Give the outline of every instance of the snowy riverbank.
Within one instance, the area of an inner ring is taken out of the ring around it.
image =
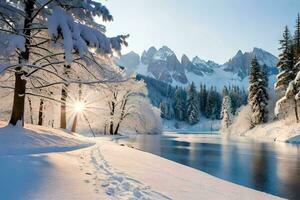
[[[241,199],[276,199],[277,197],[250,189],[219,179],[197,170],[176,163],[148,153],[124,146],[112,142],[110,137],[101,137],[96,139],[83,137],[78,135],[72,135],[63,131],[34,126],[30,126],[30,131],[25,129],[8,127],[0,129],[0,178],[0,194],[1,199],[108,199],[188,199]]]
[[[243,131],[237,128],[231,131],[230,135],[233,136],[245,136],[256,140],[267,141],[283,142],[290,143],[300,143],[300,123],[295,123],[295,121],[293,120],[279,120],[277,121],[271,122],[257,126],[252,129]]]

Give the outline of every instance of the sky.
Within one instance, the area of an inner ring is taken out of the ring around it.
[[[126,53],[130,51],[134,51],[140,54],[145,50],[152,46],[159,48],[164,45],[170,47],[180,59],[182,54],[186,54],[190,59],[196,56],[206,60],[212,60],[221,64],[225,62],[236,54],[238,50],[247,51],[251,51],[254,47],[258,47],[268,51],[277,56],[279,46],[278,41],[281,37],[285,25],[288,25],[293,32],[297,15],[300,10],[300,0],[125,0],[108,0],[101,2],[107,6],[114,18],[113,22],[105,23],[108,36],[113,36],[121,34],[130,34],[129,45],[122,53]]]

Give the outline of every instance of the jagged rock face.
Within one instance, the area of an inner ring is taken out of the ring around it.
[[[276,57],[269,53],[263,50],[258,48],[254,48],[252,52],[247,52],[243,53],[239,50],[237,54],[231,59],[226,63],[224,65],[224,70],[227,71],[238,74],[238,76],[242,79],[249,75],[251,64],[252,59],[256,56],[256,57],[258,61],[261,66],[266,65],[268,70],[269,75],[270,74],[276,74],[277,72],[276,63],[277,65],[278,60]]]
[[[194,67],[192,69],[193,72],[198,75],[203,75],[203,73],[210,74],[212,74],[214,71],[211,66],[210,66],[203,60],[202,60],[196,56],[197,57],[193,58],[193,62],[192,60]]]
[[[154,55],[157,53],[157,49],[154,47],[150,47],[148,51],[144,51],[141,57],[141,61],[144,65],[148,65],[151,61],[152,60]]]
[[[184,69],[185,69],[189,72],[193,71],[194,66],[193,64],[186,55],[183,55],[181,59],[181,63]],[[200,72],[201,73],[197,75],[204,75]]]
[[[205,63],[212,68],[218,68],[222,66],[212,61],[209,60]]]
[[[172,77],[177,81],[181,83],[186,84],[188,81],[185,72],[184,68],[178,60],[175,54],[173,54],[167,57],[168,69],[171,69],[173,73]]]
[[[254,48],[252,52],[246,52],[238,51],[236,55],[223,65],[220,65],[212,61],[205,61],[196,56],[191,60],[185,55],[181,56],[181,61],[178,60],[174,52],[166,46],[164,46],[158,50],[154,47],[150,48],[142,54],[141,59],[137,53],[131,52],[121,57],[116,63],[125,67],[127,74],[129,73],[136,72],[144,75],[149,76],[166,83],[173,83],[176,85],[177,83],[184,84],[190,83],[191,81],[218,82],[226,83],[238,81],[239,82],[243,81],[249,74],[252,59],[256,56],[260,65],[266,67],[270,76],[278,73],[276,67],[278,60],[275,56],[259,48]]]
[[[187,80],[184,69],[180,63],[175,55],[176,54],[173,54],[166,57],[166,60],[162,59],[152,59],[149,64],[148,67],[148,72],[152,74],[157,80],[163,81],[168,83],[172,83],[173,79],[184,84],[187,83]]]

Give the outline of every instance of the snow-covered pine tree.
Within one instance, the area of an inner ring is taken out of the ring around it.
[[[252,112],[251,118],[253,126],[263,123],[267,121],[267,107],[268,101],[267,103],[268,98],[263,72],[257,61],[256,57],[252,60],[251,65],[249,80],[249,89],[248,102],[251,108]]]
[[[206,111],[207,95],[206,85],[205,84],[201,84],[200,86],[199,99],[199,104],[200,114],[203,114],[204,115]]]
[[[300,58],[300,14],[298,13],[296,21],[295,32],[293,40],[294,38],[294,49],[293,47],[295,54],[295,61],[298,62]]]
[[[187,96],[188,96],[187,92],[185,88],[180,88],[182,100],[183,108],[183,121],[187,121]]]
[[[187,109],[187,120],[189,124],[193,125],[199,122],[199,112],[198,101],[198,97],[196,89],[194,82],[193,81],[188,89]]]
[[[225,86],[224,85],[222,92],[222,96],[224,97],[230,94],[229,93],[229,92],[227,87]]]
[[[66,62],[70,64],[74,63],[87,73],[91,73],[91,70],[87,68],[87,63],[93,65],[97,68],[97,72],[104,69],[99,63],[96,58],[96,54],[101,55],[111,55],[114,51],[119,52],[123,44],[127,45],[125,38],[128,36],[119,36],[112,38],[105,37],[105,27],[95,21],[96,16],[104,21],[111,21],[112,17],[107,8],[97,1],[91,0],[49,0],[45,1],[37,0],[2,0],[0,3],[0,12],[1,16],[0,25],[0,50],[1,57],[4,62],[1,63],[0,72],[6,71],[14,74],[15,79],[13,108],[11,118],[9,123],[13,125],[21,124],[24,125],[24,118],[25,96],[30,94],[41,97],[41,95],[27,92],[28,79],[40,78],[40,86],[33,85],[32,88],[46,88],[55,85],[61,85],[73,83],[78,83],[78,80],[66,80],[62,75],[61,69]],[[44,77],[37,77],[38,71],[42,71],[56,78],[54,82]],[[81,82],[85,84],[98,83],[103,83],[103,79],[95,78],[95,79]],[[50,50],[50,48],[56,48],[55,52]]]
[[[293,79],[293,73],[294,59],[292,42],[290,34],[290,32],[287,26],[286,25],[283,35],[283,39],[280,40],[280,46],[279,50],[281,50],[281,52],[279,56],[279,61],[277,65],[278,69],[279,69],[279,73],[277,76],[277,81],[275,84],[275,88],[279,94],[278,93],[279,97],[282,97],[287,88],[289,84]]]
[[[216,87],[214,87],[215,101],[214,116],[213,120],[214,119],[220,119],[221,108],[222,100],[222,95],[217,91]]]
[[[231,99],[229,95],[227,95],[223,97],[221,112],[221,120],[222,118],[221,125],[221,129],[224,130],[228,129],[229,127],[232,123],[233,116],[231,115],[233,114],[232,111]]]
[[[215,114],[214,116],[216,104],[215,92],[213,87],[212,86],[208,92],[207,97],[206,107],[205,114],[206,112],[206,117],[210,119],[215,119]]]
[[[176,88],[175,95],[175,101],[174,105],[175,117],[176,120],[183,121],[184,119],[184,104],[182,94],[182,92],[180,88]]]
[[[161,115],[160,114],[161,118],[162,118],[166,119],[168,114],[167,111],[167,106],[165,101],[163,101],[160,103],[160,107]]]
[[[262,67],[262,72],[264,77],[263,78],[264,82],[265,80],[265,87],[268,88],[269,86],[269,79],[268,74],[269,76],[268,71],[268,66],[264,64]]]
[[[172,104],[173,104],[171,99],[168,98],[166,102],[167,108],[167,117],[166,115],[167,118],[165,119],[170,119],[168,120],[173,119],[174,119],[175,115],[174,113],[174,109]]]

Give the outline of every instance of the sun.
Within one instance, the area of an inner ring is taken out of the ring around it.
[[[77,113],[81,113],[85,110],[86,106],[84,102],[80,101],[76,101],[74,104],[74,111]]]

